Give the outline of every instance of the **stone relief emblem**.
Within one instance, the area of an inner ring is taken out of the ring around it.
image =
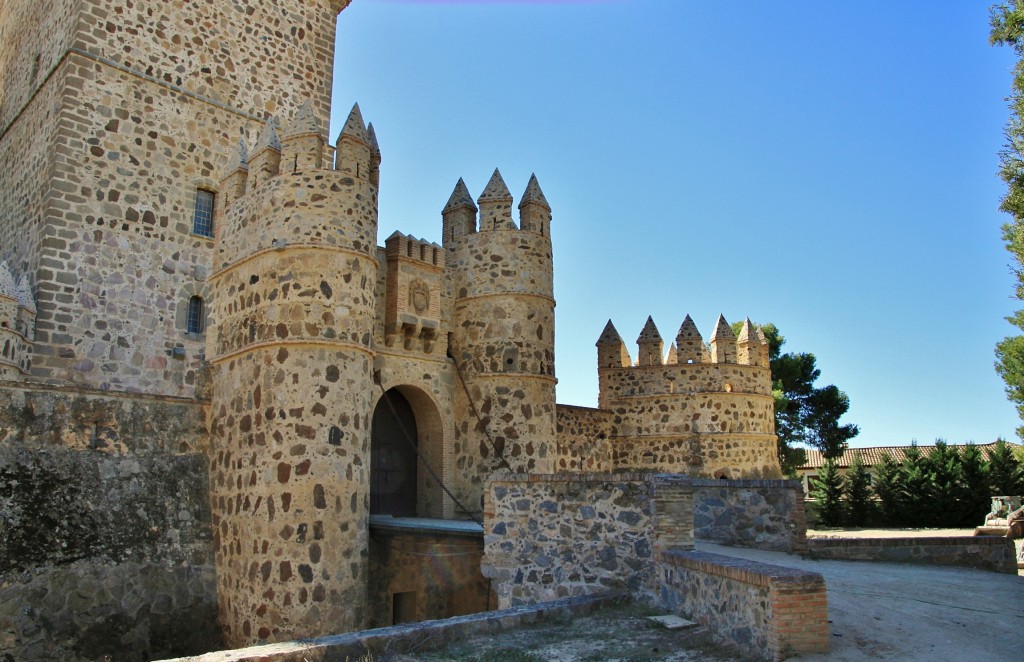
[[[430,299],[430,288],[424,281],[417,279],[411,282],[409,288],[409,304],[415,311],[419,315],[423,315],[429,307]]]

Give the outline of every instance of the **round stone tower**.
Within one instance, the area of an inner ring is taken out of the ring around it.
[[[220,620],[228,647],[359,629],[366,623],[370,415],[373,391],[371,339],[375,307],[377,207],[376,156],[358,107],[354,108],[338,141],[336,169],[326,164],[321,125],[309,106],[302,107],[279,139],[274,122],[268,123],[247,161],[244,152],[226,177],[222,190],[231,192],[217,244],[215,272],[211,278],[212,304],[208,351],[213,370],[211,488]]]
[[[444,241],[453,305],[450,351],[459,374],[455,388],[456,420],[454,453],[456,484],[464,504],[471,509],[480,507],[483,480],[494,471],[552,473],[556,444],[554,353],[554,308],[550,230],[551,211],[535,177],[531,178],[520,204],[520,227],[512,220],[512,198],[497,169],[479,198],[480,228],[476,229],[476,208],[461,179],[444,210]]]

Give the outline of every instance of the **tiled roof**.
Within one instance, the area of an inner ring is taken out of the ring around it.
[[[848,448],[838,460],[838,466],[843,468],[848,467],[853,463],[854,455],[859,452],[863,463],[868,466],[880,464],[885,453],[891,455],[898,463],[902,463],[909,445],[888,446],[857,448]],[[820,468],[824,465],[824,458],[820,450],[806,449],[806,462],[797,470],[812,470]],[[987,459],[997,443],[993,442],[988,444],[976,444],[983,456]],[[935,446],[933,445],[917,445],[923,454],[928,454]],[[968,444],[949,444],[949,448],[961,450]],[[1020,445],[1010,442],[1006,442],[1012,449]]]

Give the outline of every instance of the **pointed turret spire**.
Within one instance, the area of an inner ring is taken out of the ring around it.
[[[637,340],[639,348],[638,366],[649,366],[662,365],[663,357],[663,340],[651,316],[650,315]]]
[[[263,150],[268,148],[279,151],[281,150],[281,145],[277,129],[277,119],[271,116],[267,121],[259,134],[253,149],[254,156]]]
[[[248,156],[248,150],[245,142],[244,137],[240,137],[234,160],[229,165],[229,170],[239,169],[243,169],[247,170],[249,165]]]
[[[480,209],[480,231],[504,229],[516,229],[511,217],[511,207],[513,198],[497,167],[477,201]]]
[[[670,343],[665,361],[666,365],[674,365],[678,363],[678,351],[675,343]]]
[[[541,189],[539,183],[535,174],[531,174],[528,184],[520,202],[519,207],[521,209],[526,205],[532,203],[541,205],[550,211],[550,206]]]
[[[629,354],[625,344],[610,319],[597,341],[599,368],[616,368],[629,367],[631,363]]]
[[[596,343],[597,346],[612,344],[620,344],[624,342],[617,330],[614,326],[612,321],[609,319]]]
[[[690,316],[687,314],[679,329],[676,337],[677,357],[678,364],[697,363],[701,363],[703,360],[705,347],[702,337],[697,327]]]
[[[320,124],[313,109],[311,102],[307,99],[299,108],[284,132],[285,139],[286,138],[312,134],[320,135]]]
[[[219,202],[225,209],[245,193],[248,178],[249,164],[248,150],[244,138],[240,137],[237,150],[225,169],[221,178]]]
[[[376,159],[379,164],[380,161],[381,153],[374,127],[371,121],[367,126],[367,133],[371,149],[371,153]]]
[[[712,334],[710,342],[711,348],[711,360],[715,363],[736,363],[736,339],[729,323],[725,320],[724,316],[720,314]]]
[[[248,187],[252,189],[279,173],[281,157],[281,144],[278,136],[276,119],[272,117],[267,120],[254,145],[249,163],[249,174]]]
[[[339,136],[339,142],[345,137],[347,137],[362,141],[368,146],[370,146],[370,141],[366,126],[361,113],[358,103],[355,103]]]
[[[380,160],[375,161],[371,139],[362,116],[358,103],[353,106],[337,141],[336,164],[336,170],[341,171],[354,178],[368,181],[375,185],[378,172],[376,166]]]
[[[532,174],[518,207],[520,211],[520,225],[521,229],[540,233],[546,236],[550,235],[551,208],[542,191],[535,174]]]
[[[460,177],[452,193],[443,210],[444,211],[450,211],[460,207],[467,207],[475,212],[478,209],[462,178]]]
[[[477,207],[461,176],[442,211],[443,224],[442,241],[447,247],[456,239],[465,235],[475,233],[477,229]]]
[[[756,330],[753,324],[748,317],[744,321],[737,339],[737,363],[744,365],[759,365],[759,343]]]

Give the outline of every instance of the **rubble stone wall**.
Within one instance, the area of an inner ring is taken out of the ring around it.
[[[636,591],[646,583],[653,568],[656,527],[653,492],[650,482],[643,476],[632,474],[531,475],[512,474],[491,479],[485,494],[484,547],[483,574],[492,581],[499,609],[525,604],[618,590]]]
[[[770,660],[781,660],[794,654],[827,653],[829,644],[827,597],[824,578],[819,574],[696,551],[671,551],[659,554],[652,590],[655,602],[660,606],[708,627],[715,637],[739,649],[743,654]]]
[[[557,472],[600,473],[614,470],[611,439],[611,427],[612,414],[608,411],[590,408],[562,405],[556,405],[556,412],[558,443],[558,455],[556,464]]]
[[[690,481],[694,495],[694,531],[696,539],[728,545],[801,553],[807,550],[805,513],[802,488],[799,481],[781,480],[720,480],[694,479]]]
[[[0,654],[19,659],[95,660],[107,655],[128,661],[197,653],[216,648],[221,641],[215,625],[216,603],[208,492],[204,405],[200,403],[171,399],[45,388],[7,382],[0,389]]]

